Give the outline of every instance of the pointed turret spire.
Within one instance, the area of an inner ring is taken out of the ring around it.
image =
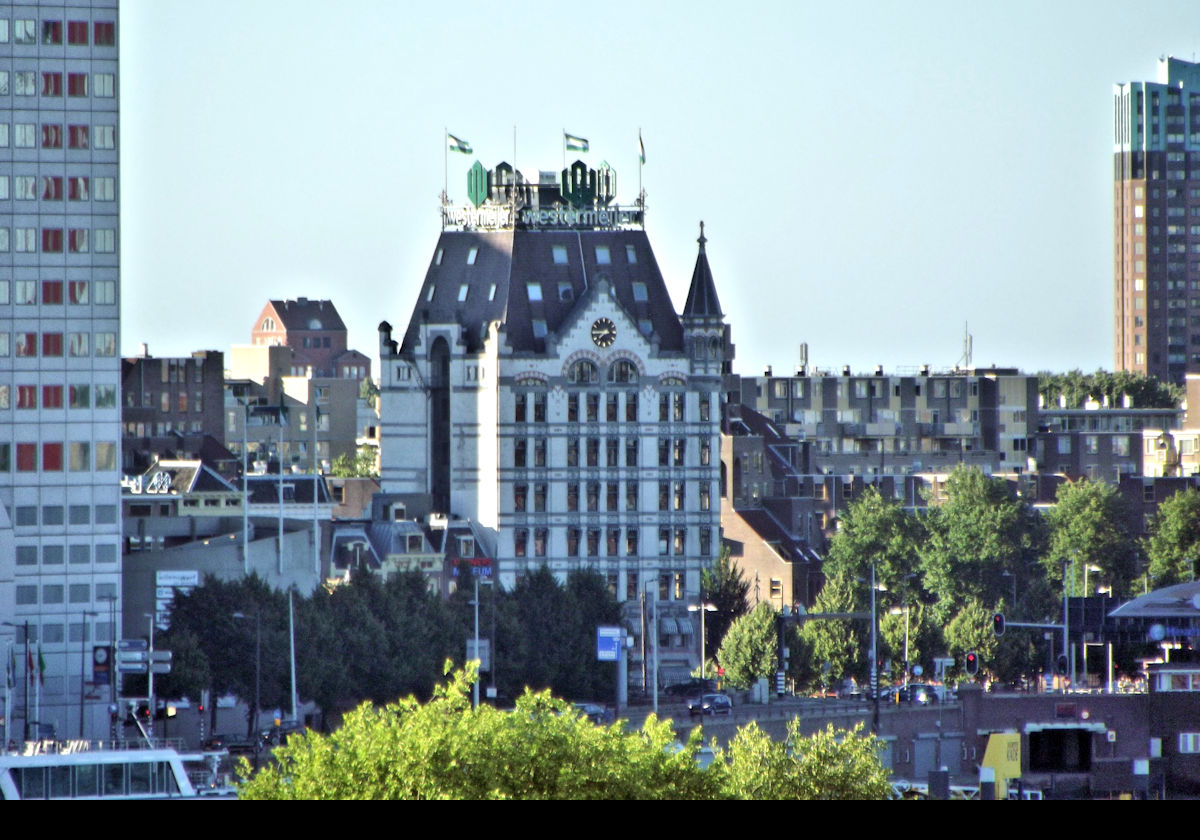
[[[707,239],[704,233],[704,222],[700,221],[700,234],[697,240],[699,246],[697,258],[686,303],[682,314],[684,318],[723,318],[723,313],[720,306],[706,252],[705,246]]]

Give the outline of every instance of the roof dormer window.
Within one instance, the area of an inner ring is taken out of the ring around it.
[[[475,264],[478,252],[478,247],[471,247],[468,252],[466,261],[467,265],[473,265]]]

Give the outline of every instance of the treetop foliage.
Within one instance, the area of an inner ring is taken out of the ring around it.
[[[1133,408],[1172,408],[1180,405],[1185,395],[1181,386],[1163,382],[1155,377],[1137,374],[1127,371],[1108,372],[1101,369],[1091,374],[1085,374],[1077,369],[1064,373],[1055,373],[1044,371],[1038,373],[1038,390],[1046,408],[1058,408],[1060,396],[1066,397],[1066,408],[1081,408],[1089,398],[1102,403],[1106,397],[1110,406],[1121,406],[1123,395],[1129,395]]]
[[[468,669],[454,672],[425,705],[410,697],[379,708],[365,704],[346,716],[343,726],[329,736],[311,732],[294,738],[274,752],[276,761],[251,777],[249,765],[243,760],[239,797],[249,799],[581,799],[884,798],[889,790],[875,739],[856,730],[847,734],[828,730],[806,739],[793,724],[786,744],[775,745],[753,723],[739,734],[727,755],[717,748],[714,764],[703,770],[695,761],[702,739],[698,728],[682,746],[675,741],[671,723],[651,716],[640,731],[627,730],[624,721],[598,727],[547,692],[525,692],[510,713],[483,706],[472,711],[468,692],[475,673]]]

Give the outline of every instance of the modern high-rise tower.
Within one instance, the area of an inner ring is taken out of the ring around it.
[[[120,617],[120,455],[119,261],[118,0],[62,0],[52,3],[0,3],[0,622],[0,651],[17,672],[6,720],[12,724],[3,737],[20,739],[23,722],[33,736],[35,721],[52,727],[61,738],[107,734],[111,646]]]
[[[1187,371],[1200,371],[1200,65],[1170,57],[1159,60],[1158,81],[1121,84],[1114,87],[1114,327],[1115,368],[1147,374],[1181,384]]]

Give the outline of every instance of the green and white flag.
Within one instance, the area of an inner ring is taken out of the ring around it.
[[[639,151],[639,160],[641,164],[645,164],[646,160],[646,155],[645,150],[644,143],[642,139],[641,132],[639,131],[638,139]]]
[[[447,134],[449,150],[465,154],[472,154],[472,149],[469,143],[451,134]]]
[[[565,148],[569,151],[576,151],[585,152],[589,151],[589,143],[587,139],[575,136],[564,132]]]

